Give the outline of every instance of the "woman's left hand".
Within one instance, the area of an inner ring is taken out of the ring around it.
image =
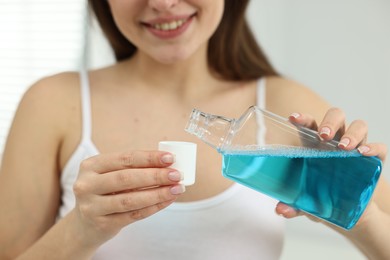
[[[363,156],[377,156],[384,162],[387,152],[386,145],[379,143],[366,143],[368,128],[366,122],[362,120],[354,120],[347,128],[345,122],[345,115],[343,111],[337,108],[332,108],[327,111],[319,126],[312,116],[306,114],[292,113],[289,118],[292,123],[301,125],[312,129],[318,132],[319,136],[326,141],[334,139],[339,140],[339,148],[346,150],[352,150],[356,148]],[[293,218],[301,215],[305,215],[314,221],[320,222],[321,220],[310,215],[295,209],[283,203],[279,202],[276,207],[276,213],[287,218]],[[369,215],[370,210],[368,206],[366,210],[357,224],[364,221],[365,215]]]

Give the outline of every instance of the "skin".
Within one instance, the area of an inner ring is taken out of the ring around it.
[[[207,41],[217,26],[223,6],[223,1],[194,1],[162,0],[138,1],[110,0],[110,4],[116,21],[126,36],[140,48],[132,59],[104,68],[89,72],[92,106],[92,140],[101,154],[85,160],[81,163],[78,179],[74,185],[77,206],[57,223],[56,219],[60,198],[59,178],[62,170],[81,139],[81,114],[78,73],[63,73],[42,79],[32,86],[25,94],[16,113],[4,152],[0,175],[0,206],[2,210],[0,217],[0,259],[76,259],[89,259],[99,246],[114,236],[124,227],[158,212],[176,201],[193,201],[212,197],[227,189],[233,183],[221,176],[221,158],[214,150],[183,130],[193,107],[216,114],[237,118],[251,105],[256,104],[256,82],[230,82],[216,78],[208,69],[206,55]],[[295,82],[283,78],[269,77],[267,81],[266,101],[267,109],[286,117],[295,112],[300,115],[289,119],[322,132],[325,126],[331,130],[329,135],[322,134],[323,139],[331,139],[338,130],[351,141],[344,149],[354,149],[361,141],[371,150],[364,155],[375,155],[385,159],[387,149],[381,144],[365,143],[368,128],[362,120],[354,121],[346,128],[344,115],[341,110],[333,108],[311,90]],[[349,233],[337,229],[352,241],[368,256],[374,259],[389,258],[389,249],[384,243],[389,236],[383,226],[390,222],[389,186],[382,178],[369,207],[355,229]],[[174,160],[168,152],[156,151],[157,143],[162,140],[182,140],[198,143],[197,184],[186,189],[178,184],[182,176],[169,167]],[[175,40],[163,41],[151,36],[139,23],[174,14],[188,14],[197,13],[187,33]],[[288,218],[302,214],[285,205],[277,204],[276,211]]]

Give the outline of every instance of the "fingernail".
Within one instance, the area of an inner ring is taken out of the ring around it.
[[[293,113],[289,116],[292,117],[294,117],[296,119],[301,116],[300,115],[299,113]]]
[[[368,153],[370,150],[371,149],[367,146],[363,145],[363,146],[358,147],[358,151],[362,154]]]
[[[184,175],[181,172],[177,171],[173,171],[168,173],[168,178],[172,181],[180,181],[184,179]]]
[[[339,146],[344,147],[344,148],[348,146],[350,142],[350,139],[348,138],[342,138],[339,143]]]
[[[321,129],[321,130],[319,134],[322,136],[325,135],[325,136],[329,136],[331,132],[330,128],[328,127],[324,127],[322,128]]]
[[[174,163],[175,161],[175,157],[171,154],[166,154],[162,156],[161,159],[162,162],[165,163],[169,164],[170,163]]]
[[[184,193],[185,191],[186,190],[184,185],[175,185],[177,186],[173,186],[170,190],[171,194],[176,195]]]

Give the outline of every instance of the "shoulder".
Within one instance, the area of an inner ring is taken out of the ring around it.
[[[44,123],[51,126],[57,126],[56,129],[66,127],[66,122],[72,115],[72,111],[79,110],[80,85],[78,72],[65,72],[58,74],[49,76],[41,79],[36,82],[30,87],[27,90],[24,94],[17,110],[17,116],[24,120],[29,120],[28,118],[32,117],[37,121]]]
[[[320,96],[316,92],[302,84],[291,79],[280,77],[267,77],[266,80],[266,103],[267,109],[283,116],[287,116],[294,112],[305,113],[313,115],[316,118],[322,118],[325,112],[329,109],[330,105]]]
[[[74,72],[64,72],[61,73],[45,77],[35,82],[25,93],[23,97],[25,99],[29,99],[51,97],[51,99],[59,98],[64,96],[62,95],[70,94],[70,92],[75,90],[79,85],[79,77],[78,73]]]
[[[65,72],[58,74],[52,75],[41,79],[36,82],[30,87],[27,90],[23,95],[21,104],[27,104],[33,106],[35,105],[40,106],[53,106],[53,108],[62,105],[71,99],[73,99],[75,95],[78,95],[80,82],[78,73],[74,72]]]

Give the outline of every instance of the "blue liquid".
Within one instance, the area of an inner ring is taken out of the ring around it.
[[[284,203],[346,229],[351,229],[359,219],[366,207],[371,197],[381,172],[381,161],[375,157],[364,157],[356,152],[311,150],[302,148],[271,149],[239,152],[229,151],[221,151],[223,158],[223,175],[230,179],[276,199]]]

